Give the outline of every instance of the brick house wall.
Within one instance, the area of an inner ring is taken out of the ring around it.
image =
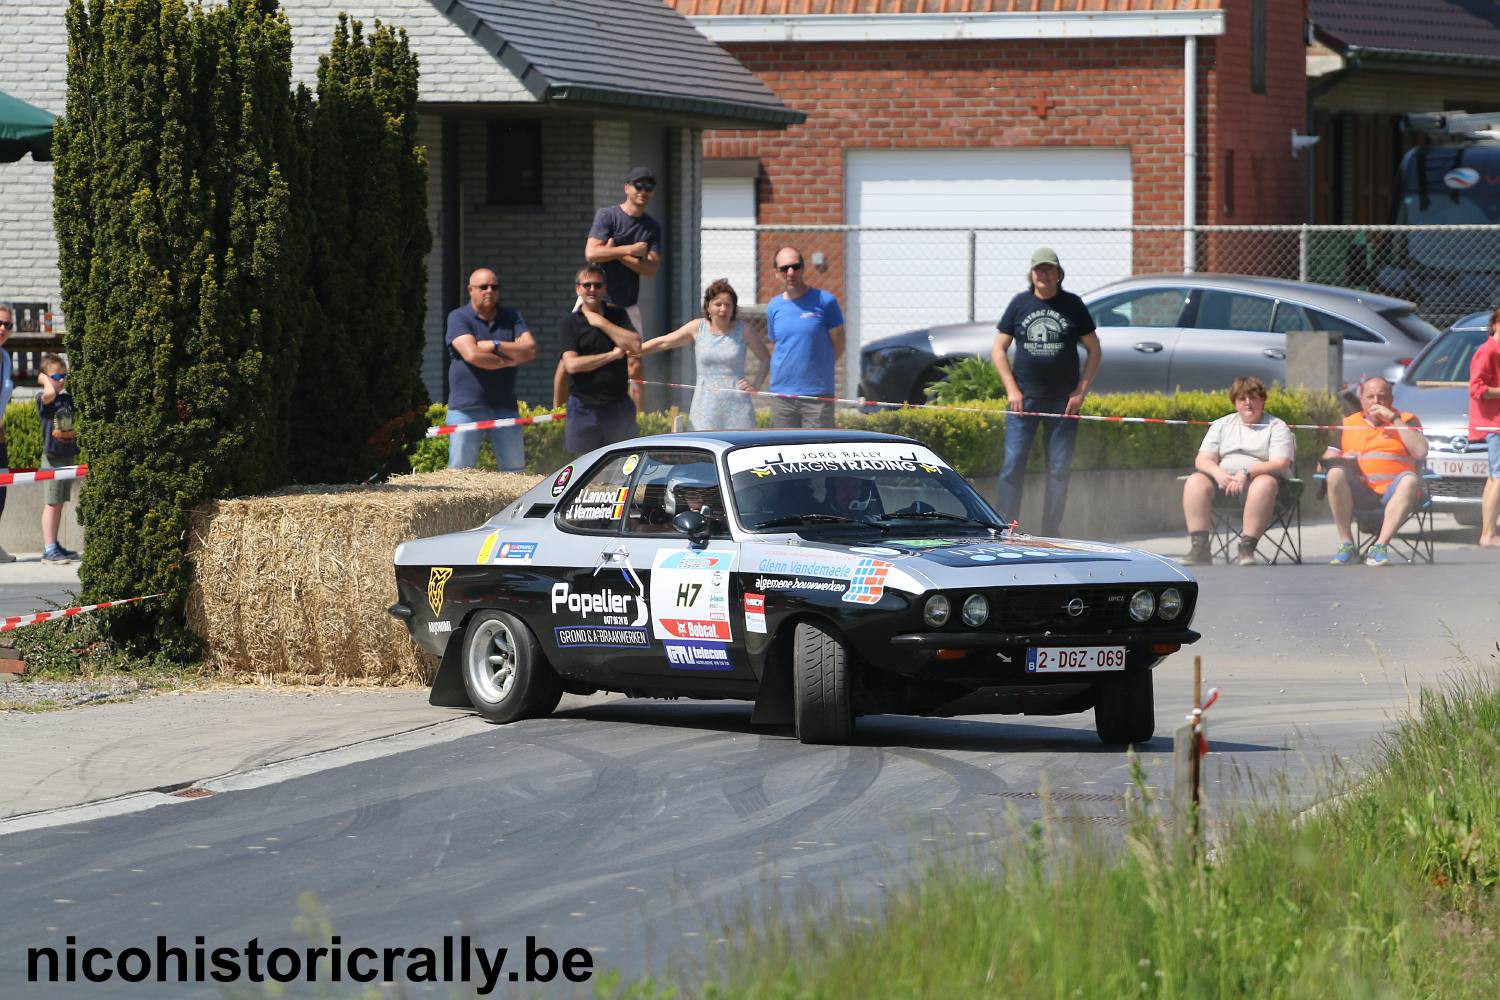
[[[1134,224],[1180,225],[1183,217],[1183,40],[1175,36],[1111,39],[912,42],[722,43],[791,107],[808,113],[807,123],[779,132],[705,133],[705,158],[759,158],[758,220],[765,225],[844,223],[844,154],[851,149],[1110,146],[1131,149]],[[1266,94],[1250,92],[1251,0],[1225,0],[1225,35],[1198,40],[1198,223],[1295,223],[1304,220],[1305,163],[1290,157],[1290,130],[1306,130],[1303,0],[1266,0]],[[826,250],[827,264],[808,280],[843,294],[842,238],[764,234],[759,251],[761,288],[778,287],[769,265],[773,242],[789,241]],[[1141,235],[1134,242],[1135,270],[1181,270],[1182,242],[1179,234]],[[1233,161],[1233,207],[1226,216],[1222,171],[1227,158]]]

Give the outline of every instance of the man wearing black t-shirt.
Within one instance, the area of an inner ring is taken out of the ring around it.
[[[1078,414],[1101,359],[1101,349],[1092,319],[1080,297],[1060,288],[1064,273],[1055,251],[1046,247],[1037,249],[1031,257],[1030,288],[1014,297],[999,320],[991,357],[1005,388],[1009,413],[1006,419],[1004,460],[997,493],[998,512],[1007,522],[1018,518],[1027,461],[1036,430],[1040,425],[1047,457],[1047,480],[1041,534],[1052,536],[1060,531],[1078,425],[1077,420],[1021,415],[1025,413]],[[1081,373],[1077,349],[1081,344],[1088,354]],[[1016,346],[1014,364],[1006,358],[1012,343]]]
[[[565,425],[565,447],[575,455],[636,436],[636,408],[628,393],[627,357],[640,355],[641,340],[624,308],[606,301],[606,281],[603,269],[591,264],[577,272],[576,289],[581,304],[562,321],[561,334],[564,349],[561,362],[568,377],[567,419]]]

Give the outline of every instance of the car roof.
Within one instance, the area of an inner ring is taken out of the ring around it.
[[[1335,307],[1359,303],[1376,311],[1416,309],[1414,302],[1366,291],[1291,280],[1249,275],[1195,272],[1191,273],[1140,275],[1128,278],[1094,289],[1087,294],[1091,297],[1132,287],[1170,282],[1189,286],[1243,291],[1293,299],[1306,304],[1316,305],[1322,303]]]
[[[752,430],[696,431],[646,436],[617,444],[606,449],[664,447],[699,447],[717,451],[724,451],[741,447],[764,446],[782,446],[798,444],[877,443],[913,443],[912,439],[896,435],[877,432],[844,430],[802,429],[758,429]]]
[[[1460,330],[1483,330],[1487,328],[1491,312],[1486,311],[1473,313],[1456,320],[1449,329]]]

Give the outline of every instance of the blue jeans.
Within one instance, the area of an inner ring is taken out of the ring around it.
[[[1079,422],[1071,419],[1030,417],[1009,414],[1006,418],[1004,459],[997,490],[998,512],[1006,523],[1019,518],[1025,472],[1036,430],[1040,426],[1047,459],[1047,477],[1041,531],[1043,535],[1054,536],[1059,533],[1065,506],[1068,484]],[[1056,397],[1023,397],[1023,409],[1030,412],[1063,413],[1069,398],[1065,395]]]
[[[512,426],[452,433],[449,442],[448,468],[475,468],[483,438],[488,435],[498,468],[502,471],[525,472],[523,427]],[[477,407],[461,410],[449,407],[447,419],[448,424],[460,424],[488,420],[518,417],[518,412],[515,408]]]

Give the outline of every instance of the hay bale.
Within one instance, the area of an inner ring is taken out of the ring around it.
[[[430,682],[437,662],[417,647],[404,626],[386,613],[397,598],[392,563],[394,549],[402,541],[476,527],[539,482],[536,476],[468,470],[446,470],[397,478],[378,486],[341,485],[300,487],[255,497],[215,502],[194,517],[189,552],[196,573],[187,604],[189,626],[204,640],[210,668],[233,679],[320,684],[413,684]]]

